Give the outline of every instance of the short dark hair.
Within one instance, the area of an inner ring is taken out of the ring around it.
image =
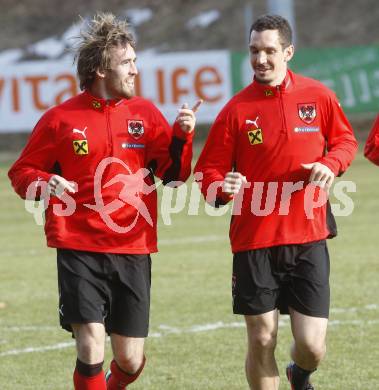
[[[289,23],[286,19],[281,16],[277,15],[272,15],[268,14],[260,17],[251,25],[249,37],[250,37],[253,30],[259,32],[267,30],[278,30],[279,35],[281,44],[283,48],[285,48],[292,44],[292,31],[291,27]]]
[[[135,49],[136,44],[134,38],[130,32],[128,23],[123,20],[118,20],[112,13],[104,13],[98,12],[89,23],[87,22],[86,28],[81,31],[80,41],[76,48],[77,71],[80,83],[80,88],[85,89],[89,88],[95,79],[95,74],[97,69],[108,69],[110,65],[110,49],[119,45],[125,46],[130,45]]]

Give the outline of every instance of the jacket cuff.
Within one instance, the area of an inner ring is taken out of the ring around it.
[[[336,176],[337,176],[344,172],[341,172],[340,169],[340,164],[336,161],[332,161],[327,159],[327,157],[324,158],[318,161],[320,163],[328,167],[334,174]]]
[[[25,194],[24,198],[30,200],[35,200],[37,201],[45,197],[47,189],[47,184],[51,178],[55,174],[47,173],[40,173],[37,178],[30,182],[28,186],[25,190]]]
[[[193,130],[189,133],[182,130],[178,122],[175,122],[173,128],[173,135],[178,138],[186,141],[188,140],[192,140],[193,136],[194,136],[195,130]]]
[[[232,200],[233,200],[234,196],[233,194],[228,194],[222,191],[222,187],[219,187],[217,190],[215,203],[215,207],[223,206],[224,205],[228,203]]]

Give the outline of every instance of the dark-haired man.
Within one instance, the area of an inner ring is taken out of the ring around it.
[[[148,335],[150,295],[151,253],[157,251],[156,225],[157,211],[157,197],[154,185],[154,176],[161,178],[164,184],[186,180],[191,171],[192,141],[195,118],[194,114],[201,101],[191,111],[184,104],[172,129],[157,108],[150,102],[134,95],[134,83],[137,74],[135,44],[126,22],[118,20],[111,14],[97,14],[82,35],[77,54],[77,69],[81,88],[84,92],[45,113],[36,126],[22,154],[9,171],[9,176],[16,191],[22,198],[43,198],[47,204],[45,228],[48,246],[57,248],[60,323],[62,327],[74,333],[77,350],[77,358],[74,379],[75,390],[110,390],[123,389],[138,378],[145,364],[144,339]],[[105,334],[109,333],[114,357],[106,383],[103,371]]]
[[[294,341],[291,351],[292,362],[287,368],[287,375],[293,390],[314,389],[309,381],[310,374],[317,368],[325,353],[325,342],[329,310],[329,258],[325,239],[336,234],[333,217],[326,201],[328,191],[335,177],[345,171],[355,155],[358,143],[334,93],[319,82],[293,73],[287,67],[294,54],[291,28],[283,17],[272,15],[265,15],[256,20],[251,28],[249,45],[251,65],[254,71],[254,81],[230,100],[216,119],[195,169],[201,183],[201,189],[208,202],[218,207],[234,199],[234,210],[230,230],[231,247],[234,254],[232,288],[234,313],[245,315],[248,339],[248,349],[246,361],[246,377],[252,390],[277,390],[279,386],[279,373],[274,354],[276,345],[279,312],[289,313]]]

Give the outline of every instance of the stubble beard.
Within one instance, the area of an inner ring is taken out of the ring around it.
[[[262,84],[269,84],[275,79],[272,76],[267,78],[258,76],[259,70],[255,71],[254,69],[254,76],[257,81]]]
[[[127,85],[124,89],[124,98],[129,99],[133,98],[136,95],[135,90],[135,86],[133,83],[133,87],[131,87]]]
[[[256,75],[255,76],[256,81],[260,83],[260,84],[269,85],[271,82],[272,84],[273,79],[272,77],[268,78],[262,78]]]

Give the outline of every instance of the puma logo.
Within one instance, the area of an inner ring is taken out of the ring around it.
[[[255,120],[246,119],[246,124],[252,124],[257,128],[259,128],[258,124],[257,124],[259,117],[258,115]]]
[[[86,126],[84,129],[85,130],[80,130],[75,128],[71,131],[73,131],[73,133],[77,133],[82,134],[83,137],[86,138],[87,138],[85,132],[87,128]]]

